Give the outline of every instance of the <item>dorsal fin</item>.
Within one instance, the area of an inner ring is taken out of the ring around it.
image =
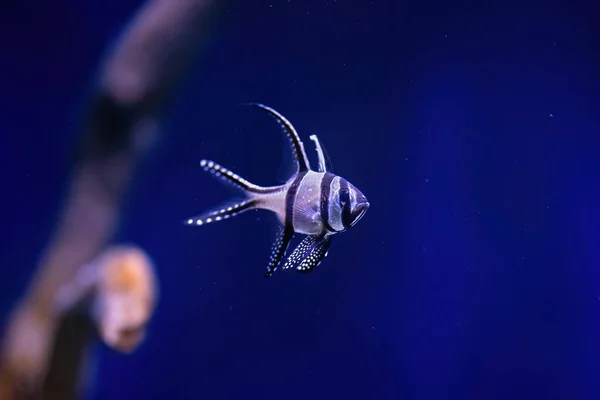
[[[270,107],[259,103],[244,103],[247,105],[257,107],[264,110],[277,120],[285,132],[289,139],[293,154],[297,164],[298,172],[306,171],[310,170],[310,165],[301,140],[292,124],[282,115]]]
[[[326,148],[321,142],[320,144],[321,148],[323,153],[323,155],[325,162],[327,172],[335,173],[334,172],[334,170],[332,161]]]
[[[327,168],[326,163],[324,152],[320,142],[317,136],[313,134],[309,138],[315,142],[316,151],[318,156],[318,171],[321,172],[327,172]]]

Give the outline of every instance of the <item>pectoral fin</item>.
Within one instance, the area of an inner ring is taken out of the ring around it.
[[[285,269],[295,268],[301,272],[308,273],[321,263],[326,256],[331,243],[331,235],[322,237],[314,236],[308,236],[300,243],[289,257],[283,267]]]
[[[279,229],[277,234],[276,239],[272,246],[271,254],[269,264],[265,273],[264,276],[266,278],[270,277],[276,270],[281,261],[284,256],[286,251],[293,236],[294,232],[290,226],[286,225],[282,225]]]

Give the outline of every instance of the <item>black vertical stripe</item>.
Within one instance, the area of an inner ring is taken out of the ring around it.
[[[329,173],[325,173],[321,181],[320,190],[321,190],[320,203],[320,208],[321,218],[324,225],[327,230],[331,232],[335,232],[334,228],[330,226],[329,221],[329,203],[331,184],[336,175]]]
[[[298,173],[291,185],[286,196],[286,205],[285,222],[286,226],[293,227],[293,214],[294,206],[298,189],[302,180],[307,173],[307,170],[302,172]]]
[[[351,223],[351,208],[349,192],[349,186],[348,182],[344,179],[340,177],[340,206],[342,207],[342,211],[341,215],[342,221],[344,228],[348,228]]]

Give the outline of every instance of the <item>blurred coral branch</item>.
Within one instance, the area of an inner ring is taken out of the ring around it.
[[[138,161],[152,143],[157,130],[159,115],[191,55],[195,52],[213,18],[216,0],[152,0],[142,7],[107,58],[100,72],[98,85],[84,126],[83,139],[65,206],[55,233],[42,256],[35,275],[27,292],[14,311],[7,325],[0,360],[0,400],[23,398],[54,398],[67,399],[77,397],[88,347],[98,335],[109,346],[124,353],[134,350],[143,338],[146,325],[154,309],[157,291],[152,262],[143,249],[127,246],[111,246],[110,242],[119,222],[120,206]]]

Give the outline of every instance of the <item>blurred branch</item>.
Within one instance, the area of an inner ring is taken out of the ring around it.
[[[121,351],[132,351],[143,338],[144,327],[153,312],[156,294],[152,263],[142,250],[132,247],[107,247],[119,223],[120,205],[133,175],[136,164],[152,143],[157,130],[159,115],[191,55],[197,48],[214,14],[216,0],[150,0],[138,13],[108,56],[100,71],[99,82],[84,128],[83,139],[64,210],[56,230],[42,257],[28,291],[11,316],[4,336],[0,372],[0,400],[19,398],[76,398],[86,349],[97,334],[110,346]]]

